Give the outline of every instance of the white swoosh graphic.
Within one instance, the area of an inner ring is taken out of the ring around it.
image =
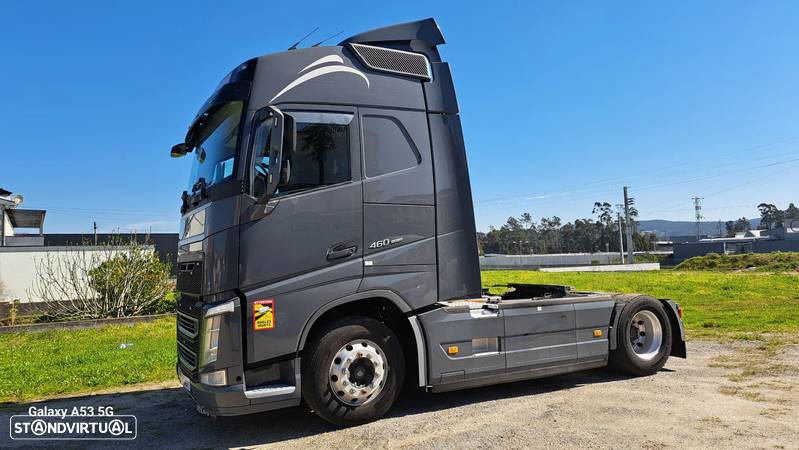
[[[328,55],[317,60],[300,70],[298,73],[304,72],[310,68],[323,64],[331,62],[336,62],[342,64],[344,63],[342,58],[337,55]]]
[[[317,77],[331,73],[341,72],[350,73],[357,75],[364,79],[369,89],[370,83],[367,77],[361,71],[345,66],[326,66],[311,71],[299,77],[290,83],[274,96],[269,102],[270,103],[274,102],[274,100],[295,87]]]

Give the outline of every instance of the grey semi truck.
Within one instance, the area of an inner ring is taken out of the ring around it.
[[[216,416],[245,414],[305,404],[325,420],[344,427],[379,418],[388,411],[406,384],[437,392],[553,375],[611,365],[636,375],[654,374],[670,356],[686,357],[681,308],[673,302],[645,296],[581,292],[550,285],[510,285],[504,295],[492,296],[482,290],[467,159],[450,65],[442,60],[438,48],[445,41],[434,19],[429,19],[371,30],[348,38],[337,45],[296,48],[248,60],[227,74],[193,120],[183,142],[172,147],[172,157],[194,153],[189,185],[182,197],[182,225],[178,255],[177,371],[201,413]]]

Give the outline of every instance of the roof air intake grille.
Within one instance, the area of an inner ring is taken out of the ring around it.
[[[350,46],[362,62],[369,68],[374,70],[388,72],[420,78],[429,81],[432,79],[429,63],[425,55],[416,53],[361,44],[351,43]]]

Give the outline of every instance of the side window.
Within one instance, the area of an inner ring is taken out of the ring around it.
[[[364,145],[365,170],[367,177],[373,177],[413,167],[421,163],[421,155],[399,122],[393,118],[381,116],[364,116],[362,122]]]
[[[351,180],[350,159],[350,124],[354,115],[348,114],[300,112],[286,112],[296,120],[296,149],[292,152],[284,150],[283,159],[290,162],[290,176],[287,184],[278,187],[275,195],[279,196]]]

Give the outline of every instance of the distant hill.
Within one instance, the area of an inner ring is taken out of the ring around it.
[[[639,229],[642,231],[655,232],[659,237],[682,236],[695,235],[695,222],[691,221],[676,221],[653,219],[655,220],[643,220],[639,222]],[[702,234],[718,234],[718,222],[702,222]],[[760,218],[750,220],[754,229],[760,224]],[[724,221],[722,221],[722,233],[725,233]]]

